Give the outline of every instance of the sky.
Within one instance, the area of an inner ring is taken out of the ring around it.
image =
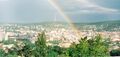
[[[54,21],[56,15],[56,21],[60,21],[65,22],[64,16],[63,18],[62,15],[47,1],[49,0],[0,0],[0,23],[28,23],[49,22]],[[70,18],[71,21],[76,22],[96,22],[105,21],[116,20],[120,20],[120,0],[55,0],[56,2],[63,11],[66,16]]]

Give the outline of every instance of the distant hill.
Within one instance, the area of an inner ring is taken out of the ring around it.
[[[104,21],[98,22],[86,23],[73,23],[76,24],[90,24],[88,25],[93,24],[120,24],[120,20],[113,20],[111,21]]]
[[[75,23],[76,26],[81,30],[87,29],[86,30],[92,29],[96,29],[98,31],[120,31],[120,20],[115,20],[117,21],[105,21],[101,22],[87,23]]]
[[[120,20],[116,20],[114,21],[106,21],[100,22],[90,23],[93,24],[120,24]]]

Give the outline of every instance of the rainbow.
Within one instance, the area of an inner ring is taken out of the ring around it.
[[[70,17],[66,15],[63,9],[61,9],[63,8],[59,6],[56,0],[48,0],[48,1],[58,12],[67,22],[71,27],[74,31],[78,37],[82,37],[81,36],[80,32],[77,28],[73,23]]]

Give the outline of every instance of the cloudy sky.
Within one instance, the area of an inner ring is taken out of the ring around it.
[[[57,21],[65,21],[65,19],[59,14],[58,10],[55,9],[48,1],[49,0],[0,0],[0,22],[11,23],[32,23],[39,22],[54,21],[54,17],[56,16]],[[120,20],[120,0],[53,0],[56,1],[57,5],[59,5],[60,9],[62,9],[65,15],[69,17],[73,22],[96,22],[103,21],[116,20]]]

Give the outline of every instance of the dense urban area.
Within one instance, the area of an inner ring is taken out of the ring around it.
[[[79,31],[75,32],[69,24],[65,23],[58,23],[52,22],[50,23],[43,23],[27,24],[0,24],[0,45],[1,53],[3,53],[2,50],[6,53],[5,54],[9,53],[9,49],[10,51],[13,47],[17,46],[19,50],[25,49],[23,47],[27,44],[23,43],[25,39],[27,42],[27,40],[30,41],[31,45],[34,44],[39,46],[40,43],[38,39],[44,38],[44,37],[40,36],[39,38],[39,34],[45,34],[45,40],[46,41],[41,49],[45,46],[49,46],[58,48],[58,49],[62,48],[66,49],[68,48],[69,50],[71,47],[74,53],[75,51],[74,49],[75,47],[80,49],[84,48],[85,49],[89,48],[85,46],[82,47],[82,45],[86,45],[90,42],[87,43],[88,40],[97,38],[99,39],[98,43],[100,40],[99,38],[102,38],[103,42],[107,42],[108,47],[109,45],[109,48],[106,49],[104,46],[100,48],[102,52],[106,52],[106,53],[101,55],[103,55],[109,57],[107,56],[112,54],[107,53],[107,50],[108,51],[117,50],[114,52],[118,52],[119,53],[114,55],[116,56],[120,55],[120,23],[118,22],[112,22],[114,23],[108,22],[91,23],[74,23],[74,24]],[[56,56],[54,51],[53,54],[55,55],[50,55],[46,57],[51,57],[60,57],[60,55],[66,57],[81,57],[79,56],[85,57],[84,53],[83,55],[78,54],[77,55],[68,53],[69,54],[65,54],[64,49],[63,51],[57,50],[57,52],[63,52],[64,54],[65,55],[58,54]],[[36,54],[36,56],[31,55],[31,57],[37,57],[41,56],[45,57],[47,56],[45,55],[44,54],[44,48],[43,50],[43,56],[41,52],[41,51],[38,50],[38,54],[40,51],[41,55]],[[18,54],[20,55],[14,57],[30,57],[21,53]],[[84,50],[85,51],[81,51],[81,53],[78,49],[76,52],[79,53],[79,52],[82,54],[82,52],[87,54],[88,51]],[[102,56],[100,55],[94,54],[93,57],[97,57]],[[3,54],[1,54],[1,56],[6,57],[10,57],[10,56],[6,56]],[[81,44],[82,41],[85,44]],[[93,42],[98,40],[96,39],[97,40],[93,40]],[[89,53],[89,55],[85,55],[87,56],[91,55]],[[36,44],[37,41],[39,44]],[[80,45],[81,47],[77,47]],[[26,48],[32,48],[30,47],[28,47]],[[103,45],[101,44],[100,44],[101,46]],[[12,57],[14,56],[11,55],[11,56]],[[38,46],[37,48],[39,49]],[[68,51],[71,52],[70,50]],[[79,33],[81,34],[78,34]],[[87,39],[84,39],[85,38]],[[106,50],[103,50],[104,49]]]

